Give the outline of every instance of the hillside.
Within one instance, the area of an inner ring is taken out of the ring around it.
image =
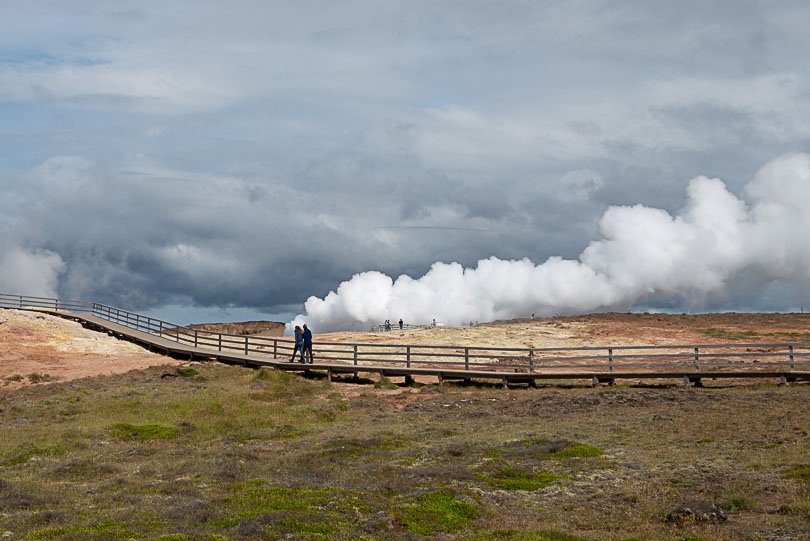
[[[698,388],[665,383],[592,388],[571,384],[507,390],[486,383],[398,386],[385,379],[334,380],[210,363],[179,363],[66,321],[34,313],[0,311],[0,369],[23,380],[4,375],[0,393],[0,527],[4,541],[51,539],[161,539],[165,541],[280,539],[318,540],[611,541],[649,539],[673,541],[794,540],[810,538],[810,433],[806,419],[810,406],[810,384],[779,386],[766,383]],[[578,318],[501,322],[474,328],[422,330],[425,339],[584,343],[612,338],[648,342],[692,340],[770,340],[778,336],[802,337],[806,318],[788,315],[658,316],[607,314]],[[323,335],[336,339],[403,339],[395,331],[384,335]]]
[[[193,329],[209,331],[218,333],[240,335],[250,335],[270,337],[283,337],[286,324],[282,322],[266,321],[248,321],[246,322],[220,323],[210,323],[194,324],[189,327]]]
[[[810,314],[759,314],[731,313],[690,315],[682,314],[641,314],[605,313],[574,316],[501,321],[470,327],[445,327],[431,328],[372,333],[340,332],[319,334],[318,340],[340,342],[475,345],[498,347],[559,347],[617,345],[642,345],[707,344],[743,341],[748,342],[810,342]]]
[[[0,386],[17,387],[27,384],[54,381],[64,381],[91,376],[115,374],[161,364],[179,365],[181,362],[148,351],[132,343],[119,340],[106,334],[85,329],[78,323],[49,315],[15,310],[0,310]]]
[[[510,347],[543,347],[660,344],[703,344],[733,342],[783,342],[810,341],[810,314],[711,314],[697,315],[629,314],[610,313],[565,317],[510,320],[469,327],[444,327],[373,333],[343,332],[315,334],[316,342],[343,342]],[[30,373],[40,380],[66,380],[99,374],[121,373],[136,368],[178,362],[149,352],[135,345],[83,328],[80,324],[44,314],[10,310],[0,311],[0,338],[0,347],[4,353],[0,369],[0,384],[17,386],[28,383]],[[217,332],[271,336],[280,336],[283,324],[276,322],[246,322],[221,324],[201,324],[196,327]]]

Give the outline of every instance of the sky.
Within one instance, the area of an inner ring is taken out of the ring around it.
[[[421,324],[434,317],[449,324],[500,317],[606,310],[795,310],[810,304],[809,226],[810,142],[810,5],[805,1],[463,1],[140,1],[0,1],[0,292],[96,300],[184,323],[242,319],[308,320],[320,329],[360,326],[402,317]]]

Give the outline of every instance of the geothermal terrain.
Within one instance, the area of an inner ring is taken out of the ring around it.
[[[755,381],[732,385],[714,382],[703,390],[667,382],[593,388],[584,384],[503,390],[491,384],[399,386],[375,377],[352,383],[209,363],[182,363],[86,329],[75,323],[35,313],[0,311],[0,536],[4,539],[382,539],[557,540],[797,540],[810,538],[810,385]],[[562,345],[655,344],[808,340],[810,318],[803,315],[667,315],[604,314],[578,317],[510,321],[468,328],[317,335],[315,340],[538,347]]]

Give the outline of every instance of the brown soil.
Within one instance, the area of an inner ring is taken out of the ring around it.
[[[13,310],[1,310],[0,315],[0,386],[17,387],[40,381],[62,381],[91,376],[116,374],[156,365],[173,364],[179,365],[184,363],[165,356],[151,353],[141,347],[126,341],[122,341],[105,334],[86,329],[78,323],[49,315]]]
[[[566,347],[602,345],[642,345],[703,344],[737,342],[785,342],[810,341],[810,314],[718,314],[684,315],[607,313],[577,316],[511,320],[469,327],[417,329],[376,333],[341,332],[321,334],[316,337],[317,342],[342,342],[509,347]],[[17,386],[28,384],[30,374],[43,374],[45,380],[68,380],[95,375],[120,373],[149,366],[182,363],[165,356],[150,353],[138,346],[84,328],[78,323],[43,314],[12,310],[2,310],[0,318],[0,385]],[[256,325],[274,322],[246,322],[258,324],[247,328],[245,324],[204,324],[218,331],[253,334],[267,332]],[[357,387],[348,384],[344,391],[347,396],[354,396]]]
[[[240,335],[248,335],[270,337],[283,337],[286,324],[282,322],[266,321],[248,321],[246,322],[222,323],[210,323],[196,324],[191,326],[192,329],[203,330],[218,333]]]
[[[555,347],[702,344],[764,342],[810,342],[810,314],[752,314],[730,313],[689,315],[683,314],[641,314],[606,313],[576,316],[499,321],[471,327],[431,328],[373,333],[341,332],[321,334],[316,339],[325,342],[343,342],[486,346],[499,347]],[[754,333],[743,336],[735,336],[740,333]]]

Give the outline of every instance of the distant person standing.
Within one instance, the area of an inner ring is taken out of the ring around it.
[[[300,353],[301,359],[299,362],[304,363],[304,350],[303,333],[301,327],[296,325],[294,329],[295,345],[295,349],[293,350],[293,354],[289,362],[294,362],[295,360],[296,354]]]
[[[436,327],[437,325],[435,317],[432,321],[432,327]]]
[[[308,353],[309,363],[312,364],[313,362],[312,337],[312,333],[305,323],[303,326],[303,341],[302,362],[305,362],[305,358]]]
[[[403,329],[404,322],[402,318],[400,318],[400,320],[398,322],[400,330],[404,330]]]

